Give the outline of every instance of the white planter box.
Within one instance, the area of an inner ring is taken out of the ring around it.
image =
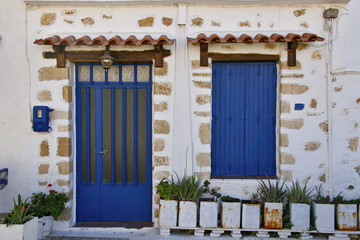
[[[197,205],[195,202],[185,201],[180,201],[179,210],[179,227],[196,227],[197,223]]]
[[[360,204],[358,204],[358,228],[360,231]]]
[[[260,217],[261,205],[259,204],[249,204],[243,203],[242,208],[242,218],[241,220],[242,224],[242,228],[247,229],[259,229],[260,227]]]
[[[10,225],[6,228],[6,224],[0,224],[0,240],[37,240],[38,220],[37,216],[31,220],[25,223],[20,225],[21,224]]]
[[[218,202],[210,201],[200,201],[200,218],[199,223],[200,227],[207,228],[215,228],[217,227],[218,217]]]
[[[337,229],[341,230],[342,231],[357,231],[357,205],[355,204],[338,204],[336,207],[336,223]]]
[[[40,239],[50,234],[51,232],[52,227],[54,222],[54,218],[51,216],[45,216],[38,219],[38,239]]]
[[[240,228],[241,208],[241,203],[239,202],[221,202],[221,224],[222,228],[234,228],[232,229]]]
[[[161,227],[173,227],[177,225],[177,218],[178,206],[178,202],[175,200],[160,200],[159,225]]]
[[[319,204],[313,203],[312,206],[313,211],[313,215],[315,218],[315,223],[317,231],[322,232],[334,231],[335,221],[335,209],[333,204]]]
[[[264,211],[264,228],[267,229],[282,229],[283,215],[283,203],[273,203],[265,202]]]
[[[302,230],[304,231],[310,229],[310,206],[309,204],[291,203],[290,204],[290,213],[291,221],[292,225],[293,225],[291,229],[296,230]]]

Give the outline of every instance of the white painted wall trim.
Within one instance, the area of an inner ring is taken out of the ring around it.
[[[56,5],[60,4],[63,5],[67,4],[76,5],[86,5],[90,4],[94,5],[120,5],[143,4],[147,5],[152,4],[176,4],[180,3],[189,4],[219,4],[219,0],[205,0],[201,1],[189,0],[131,0],[107,0],[103,1],[99,0],[24,0],[24,2],[28,4],[51,5]],[[273,4],[300,5],[307,4],[345,4],[351,1],[349,0],[302,0],[300,4],[298,0],[225,0],[221,1],[221,5],[228,4]]]

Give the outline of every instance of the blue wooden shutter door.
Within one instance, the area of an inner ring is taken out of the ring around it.
[[[276,62],[217,62],[213,64],[212,105],[212,128],[211,151],[211,173],[212,177],[238,176],[275,176],[276,174],[276,100]]]

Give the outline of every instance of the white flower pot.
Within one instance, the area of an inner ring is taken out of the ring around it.
[[[38,219],[38,238],[40,239],[50,234],[54,222],[54,218],[51,216],[45,216]]]
[[[200,201],[200,218],[199,223],[200,227],[207,228],[215,228],[217,227],[218,215],[218,202],[210,201]]]
[[[197,221],[197,206],[196,202],[186,201],[180,201],[179,210],[179,227],[196,227]]]
[[[265,202],[264,211],[264,228],[267,229],[282,229],[283,215],[283,203],[273,203]]]
[[[345,231],[357,231],[357,205],[355,204],[338,204],[336,207],[336,225],[338,230]]]
[[[360,204],[358,204],[358,228],[360,231]]]
[[[178,202],[175,200],[160,200],[159,225],[161,227],[173,227],[177,225],[177,220]]]
[[[334,231],[335,221],[335,211],[334,204],[319,204],[313,203],[312,206],[313,212],[313,216],[315,219],[315,223],[317,231],[322,232]]]
[[[10,225],[6,228],[6,224],[0,224],[0,240],[37,240],[38,220],[37,216],[31,220],[27,222],[24,224],[18,224]]]
[[[261,205],[259,204],[251,204],[243,203],[242,208],[242,217],[241,221],[242,223],[242,228],[247,229],[259,229],[260,227],[260,217]]]
[[[291,229],[296,230],[300,230],[304,231],[310,229],[310,205],[308,204],[294,203],[290,203],[290,216],[292,225],[293,225]]]
[[[233,229],[240,228],[241,204],[240,202],[221,202],[221,224],[222,228]]]

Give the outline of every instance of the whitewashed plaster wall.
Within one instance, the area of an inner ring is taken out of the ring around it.
[[[0,168],[9,168],[8,186],[5,189],[0,191],[0,211],[10,211],[13,206],[12,197],[16,197],[19,192],[24,196],[29,196],[31,192],[35,190],[34,186],[36,173],[36,167],[33,163],[33,140],[29,101],[30,92],[29,69],[29,65],[26,50],[26,4],[21,0],[7,1],[5,0],[0,2],[1,6],[0,11],[0,33],[3,37],[0,41],[0,102]]]
[[[162,33],[175,37],[177,8],[164,6],[148,8],[143,6],[131,7],[73,7],[37,6],[29,5],[27,10],[22,0],[2,1],[0,18],[3,23],[12,23],[1,25],[0,32],[3,38],[0,42],[1,95],[0,156],[1,167],[10,167],[9,187],[2,190],[0,198],[1,211],[11,209],[11,198],[20,193],[27,196],[36,191],[46,191],[46,186],[39,186],[39,181],[52,183],[57,180],[67,181],[73,178],[73,174],[59,175],[56,163],[67,161],[74,161],[74,147],[70,157],[57,157],[57,137],[73,137],[71,132],[59,132],[57,127],[75,123],[73,119],[59,119],[51,121],[54,131],[49,134],[33,133],[31,129],[31,107],[40,103],[37,98],[38,91],[50,88],[53,100],[49,106],[63,112],[72,111],[73,105],[61,100],[61,90],[63,86],[74,86],[73,75],[64,80],[38,83],[38,70],[43,67],[55,66],[55,60],[46,60],[42,58],[42,51],[52,51],[51,47],[34,45],[33,40],[58,34],[63,37],[72,34],[78,37],[87,34],[94,36],[102,34],[109,36],[122,33],[140,35],[151,32],[153,36]],[[310,89],[301,96],[293,95],[280,95],[279,100],[289,101],[292,110],[295,103],[305,103],[305,110],[298,112],[282,113],[279,118],[305,118],[302,130],[280,129],[280,133],[289,134],[289,146],[278,150],[294,154],[297,162],[293,165],[280,166],[278,170],[292,170],[292,176],[302,181],[310,177],[310,184],[320,184],[319,175],[328,171],[326,134],[320,130],[318,124],[326,120],[327,98],[327,45],[323,47],[324,43],[316,43],[298,52],[298,60],[302,65],[301,69],[281,69],[278,74],[304,73],[303,79],[279,78],[278,83],[296,83],[309,85]],[[196,35],[200,32],[230,32],[234,34],[245,31],[250,34],[257,32],[313,32],[321,36],[327,37],[326,27],[321,13],[330,5],[322,5],[314,7],[305,6],[283,7],[249,7],[245,9],[225,6],[211,7],[188,7],[186,31],[190,35]],[[331,82],[332,99],[336,104],[331,113],[333,133],[331,140],[332,152],[332,195],[345,189],[344,194],[347,198],[359,196],[358,175],[359,170],[358,141],[355,139],[356,151],[349,149],[349,138],[358,139],[359,129],[356,124],[360,116],[358,98],[356,91],[359,87],[359,77],[356,73],[350,74],[343,73],[336,77],[336,82]],[[344,45],[341,38],[345,35],[343,31],[333,43],[335,50],[333,59],[345,59],[334,66],[342,71],[351,70],[359,71],[358,49],[354,47],[360,36],[360,30],[353,30],[359,18],[357,13],[360,9],[359,2],[350,1],[348,16],[340,16],[339,29],[347,29]],[[192,78],[193,71],[210,73],[211,69],[192,70],[191,60],[199,60],[199,47],[188,45],[188,80],[190,85],[192,130],[194,172],[209,172],[211,168],[200,168],[196,166],[196,155],[201,152],[210,152],[210,145],[202,145],[198,139],[198,128],[201,123],[210,123],[210,117],[197,117],[192,113],[197,110],[210,111],[210,105],[198,106],[195,100],[197,94],[209,94],[211,90],[195,88],[191,80],[211,81],[205,77]],[[229,53],[240,52],[281,54],[281,61],[286,61],[286,45],[277,42],[275,49],[266,48],[264,44],[251,45],[235,44],[210,46],[210,51]],[[256,188],[256,181],[218,180],[212,184],[219,185],[224,193],[235,193],[234,196],[248,198]],[[153,138],[162,137],[167,143],[164,152],[152,154],[170,157],[170,166],[162,166],[156,170],[171,172],[172,143],[173,139],[172,135],[160,135]],[[173,82],[175,78],[175,54],[165,59],[169,67],[166,76],[155,76],[155,81],[164,82]],[[40,20],[43,13],[56,13],[57,18],[52,26],[40,26]],[[136,21],[148,16],[155,17],[154,28],[139,28]],[[49,141],[50,157],[40,158],[40,144],[44,139]],[[47,175],[39,177],[38,166],[45,162],[54,162]],[[318,150],[310,152],[304,151],[304,145],[309,141],[318,141],[322,144]],[[167,100],[169,106],[174,106],[174,94],[168,96],[154,96],[154,104]],[[154,113],[154,119],[163,119],[173,115],[173,108],[162,112]],[[171,16],[175,20],[170,28],[161,24],[161,16]],[[193,17],[203,17],[203,26],[191,26]],[[81,19],[91,16],[96,22],[92,25],[83,26]],[[73,189],[74,183],[70,181],[70,186],[56,186],[57,190],[68,192]],[[293,11],[306,8],[306,14],[297,18],[293,16]],[[251,28],[239,28],[239,21],[250,21]],[[309,108],[310,101],[313,97],[319,101],[316,109]],[[75,15],[64,15],[64,10],[77,9]],[[321,59],[312,58],[313,51],[321,51]],[[221,30],[216,26],[211,26],[211,21],[221,22]],[[103,18],[103,14],[112,16],[112,20]],[[175,52],[175,46],[165,48]],[[171,131],[175,127],[170,120]],[[269,22],[275,23],[271,29]],[[354,189],[347,189],[353,184]],[[341,13],[345,11],[340,5]],[[115,50],[124,49],[118,46]]]

